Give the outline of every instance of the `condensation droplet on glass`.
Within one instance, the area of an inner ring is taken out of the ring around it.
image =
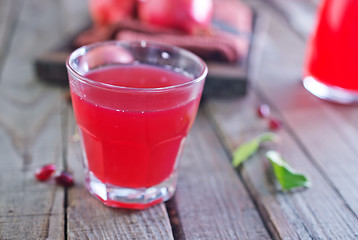
[[[141,43],[141,47],[145,48],[147,45],[148,44],[144,41],[141,41],[140,45]]]
[[[167,52],[162,52],[161,55],[163,59],[169,59],[170,56],[169,55]]]

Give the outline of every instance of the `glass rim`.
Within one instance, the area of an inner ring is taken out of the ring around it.
[[[103,41],[85,45],[78,48],[73,51],[67,58],[66,62],[66,66],[70,73],[74,75],[77,80],[90,85],[107,89],[118,90],[128,90],[142,92],[157,92],[181,88],[193,85],[202,81],[205,79],[208,73],[208,69],[207,65],[202,58],[198,56],[190,51],[183,48],[172,45],[157,42],[153,41],[137,40],[113,40],[109,41]],[[129,46],[134,44],[136,46],[146,47],[148,46],[159,47],[173,50],[178,52],[179,54],[188,56],[198,63],[203,69],[200,74],[189,81],[184,83],[163,87],[140,88],[120,86],[101,82],[96,81],[86,77],[77,72],[70,64],[77,58],[86,54],[89,50],[100,46],[107,45],[112,45]]]

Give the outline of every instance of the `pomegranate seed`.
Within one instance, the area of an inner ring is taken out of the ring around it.
[[[272,130],[277,130],[281,128],[282,127],[282,123],[279,119],[275,118],[270,118],[269,123],[269,128]]]
[[[41,181],[45,181],[49,179],[53,174],[56,170],[56,166],[53,164],[49,164],[45,165],[35,171],[35,176],[37,180]]]
[[[67,187],[72,186],[74,184],[74,180],[72,175],[67,172],[63,171],[60,174],[55,177],[56,183],[59,185]]]
[[[266,118],[270,116],[270,107],[266,104],[262,104],[258,107],[257,111],[257,115],[261,118]]]

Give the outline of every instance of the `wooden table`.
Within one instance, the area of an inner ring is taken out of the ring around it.
[[[102,205],[85,190],[82,179],[79,144],[74,138],[75,124],[71,106],[64,97],[66,90],[39,82],[33,68],[33,62],[38,55],[59,45],[88,22],[86,0],[0,0],[0,217],[0,239],[217,239],[358,239],[358,106],[345,106],[333,104],[317,99],[301,86],[301,73],[306,39],[312,27],[317,1],[309,0],[246,0],[257,12],[256,30],[250,61],[250,88],[246,96],[227,99],[208,99],[201,107],[187,143],[180,167],[179,183],[175,197],[171,200],[142,211],[133,211],[109,208]],[[267,130],[267,121],[257,118],[256,107],[261,103],[269,103],[273,115],[283,120],[284,127],[276,132],[282,140],[276,144],[268,144],[241,167],[234,169],[230,163],[234,149],[247,140]],[[284,193],[276,190],[270,167],[263,154],[269,149],[277,149],[293,167],[309,176],[312,182],[311,189],[290,193]],[[76,184],[70,188],[57,187],[54,182],[40,183],[35,180],[33,173],[35,169],[45,163],[54,163],[58,166],[74,173]]]

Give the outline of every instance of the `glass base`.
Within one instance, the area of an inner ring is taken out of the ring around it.
[[[338,87],[333,86],[324,84],[318,81],[318,80],[311,76],[308,76],[303,79],[303,84],[306,89],[313,94],[318,97],[322,99],[337,103],[346,104],[358,103],[358,91],[354,91],[345,89]]]
[[[175,170],[166,180],[157,185],[147,188],[146,187],[140,188],[129,188],[107,184],[102,182],[90,171],[86,172],[85,180],[87,188],[92,195],[98,199],[107,206],[121,208],[140,209],[144,209],[154,205],[158,203],[163,202],[171,198],[175,192],[177,177],[177,171]]]

